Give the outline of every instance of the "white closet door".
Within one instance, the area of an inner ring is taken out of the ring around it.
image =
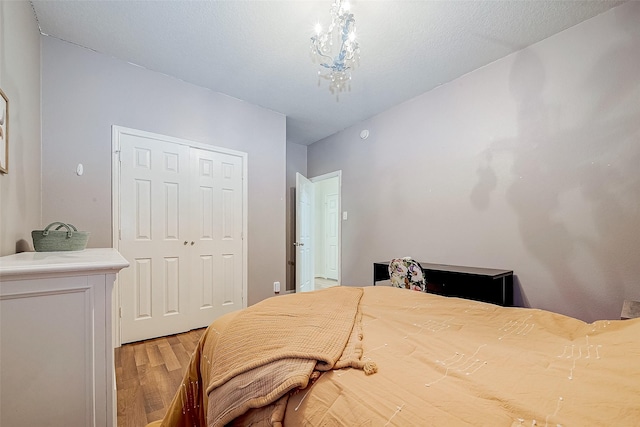
[[[246,155],[186,141],[131,129],[115,128],[115,149],[120,151],[120,162],[117,171],[119,209],[117,214],[119,227],[118,248],[131,265],[120,274],[118,282],[121,312],[121,343],[169,335],[208,325],[219,316],[244,307],[244,295],[246,283],[246,247],[244,239],[246,201],[244,184]]]
[[[194,237],[189,303],[192,314],[190,320],[192,329],[207,326],[220,315],[242,308],[243,270],[243,181],[243,160],[240,156],[192,148],[191,155],[193,178],[191,201],[191,221]]]
[[[186,331],[190,325],[188,317],[188,283],[185,279],[188,274],[190,241],[188,230],[190,163],[189,147],[150,137],[137,136],[123,133],[120,140],[121,146],[121,232],[119,250],[131,265],[120,273],[122,342],[129,342]]]

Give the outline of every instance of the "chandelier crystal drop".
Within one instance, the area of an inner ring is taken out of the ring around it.
[[[322,31],[321,24],[317,24],[315,30],[316,34],[311,37],[311,48],[312,56],[319,61],[324,70],[318,71],[318,77],[329,80],[329,87],[332,93],[337,94],[348,88],[351,77],[351,70],[359,59],[359,47],[356,37],[356,28],[354,16],[351,12],[349,2],[341,0],[334,0],[330,10],[331,22],[326,32]]]

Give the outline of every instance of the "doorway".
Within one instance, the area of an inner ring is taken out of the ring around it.
[[[296,226],[294,247],[296,247],[296,292],[312,291],[340,285],[341,255],[341,170],[308,179],[300,174],[296,174]]]

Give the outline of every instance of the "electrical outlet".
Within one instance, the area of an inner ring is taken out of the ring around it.
[[[281,282],[277,281],[273,283],[274,291],[274,293],[279,293],[280,291],[280,283]]]

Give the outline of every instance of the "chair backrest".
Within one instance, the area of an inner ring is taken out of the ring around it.
[[[419,263],[410,257],[404,257],[391,260],[388,270],[392,286],[407,289],[426,292],[426,280],[422,269]]]

